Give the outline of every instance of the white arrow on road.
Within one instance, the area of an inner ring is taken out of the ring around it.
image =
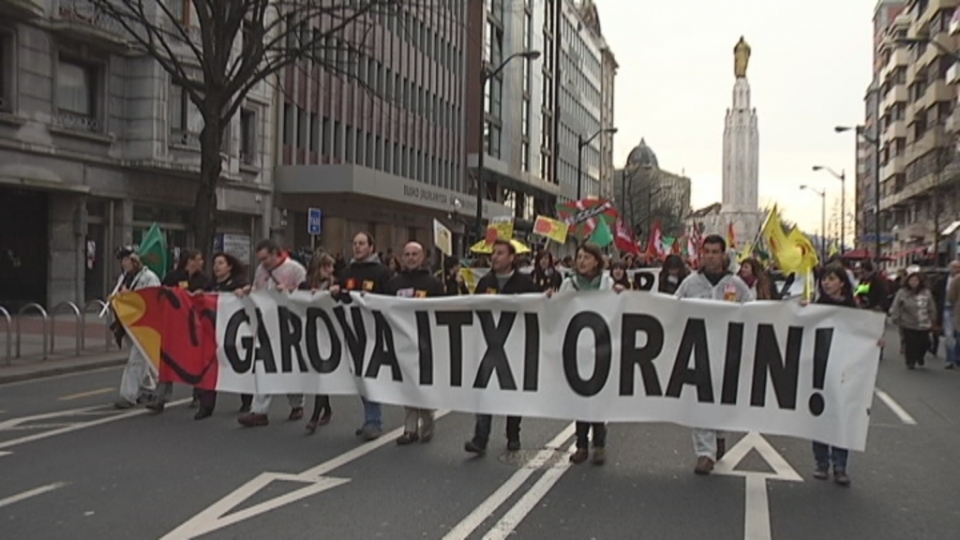
[[[804,480],[783,457],[758,432],[750,432],[734,445],[715,466],[714,474],[745,477],[746,481],[744,540],[771,540],[772,536],[766,480],[801,482]],[[749,454],[751,450],[756,450],[774,472],[773,473],[735,470],[736,466]]]
[[[349,482],[347,478],[334,478],[323,476],[331,471],[370,453],[383,446],[392,443],[405,429],[401,427],[383,435],[379,439],[368,442],[323,463],[297,474],[289,474],[265,472],[259,475],[164,536],[159,540],[189,540],[234,524]],[[262,502],[234,513],[229,513],[273,481],[303,482],[307,485],[294,491]],[[439,420],[450,411],[436,411],[435,420]]]

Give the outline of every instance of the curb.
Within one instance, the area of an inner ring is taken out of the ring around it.
[[[87,362],[79,362],[75,364],[65,365],[46,368],[42,367],[28,372],[8,375],[0,374],[0,385],[50,377],[60,375],[94,370],[103,368],[119,366],[125,364],[127,360],[127,355],[120,357]]]

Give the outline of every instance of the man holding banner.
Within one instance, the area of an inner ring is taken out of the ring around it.
[[[703,299],[742,303],[753,300],[753,296],[749,288],[741,279],[731,272],[725,263],[726,241],[718,235],[709,235],[703,242],[700,258],[701,266],[700,271],[686,278],[680,285],[675,294],[678,298]],[[695,474],[706,475],[712,471],[716,461],[725,451],[725,441],[716,430],[695,428],[693,432],[694,447],[697,457]]]
[[[443,285],[439,279],[430,274],[428,270],[424,268],[425,255],[423,246],[416,242],[409,242],[404,247],[401,260],[402,269],[400,273],[391,279],[387,286],[387,293],[393,296],[405,298],[423,298],[441,296],[445,293]],[[404,433],[396,441],[399,446],[407,445],[418,441],[427,442],[432,439],[434,432],[434,410],[430,409],[405,406],[405,423]]]
[[[508,240],[498,238],[494,243],[491,258],[491,271],[480,279],[475,290],[475,294],[516,294],[535,293],[540,291],[529,276],[518,271],[515,266],[516,250],[513,244]],[[488,414],[477,414],[474,437],[465,443],[465,451],[481,455],[485,453],[491,429],[492,415]],[[507,416],[506,436],[508,441],[507,446],[508,451],[517,451],[521,447],[519,438],[521,417],[517,416]]]

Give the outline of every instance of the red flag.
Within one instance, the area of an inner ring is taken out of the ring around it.
[[[618,218],[616,222],[616,229],[615,244],[616,248],[623,252],[627,252],[637,257],[640,253],[640,249],[633,237],[632,233],[622,218]]]
[[[675,240],[672,246],[672,254],[678,255],[682,255],[683,251],[683,247],[685,243],[685,237],[681,236]]]
[[[659,259],[662,254],[662,242],[663,244],[661,229],[659,221],[656,221],[649,232],[648,239],[647,254],[648,258]]]

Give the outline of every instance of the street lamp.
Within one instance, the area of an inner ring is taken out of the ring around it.
[[[846,192],[845,183],[845,171],[841,170],[839,174],[830,167],[816,165],[812,167],[813,171],[826,171],[841,182],[841,206],[840,243],[839,250],[842,257],[844,252],[845,232],[845,196]]]
[[[827,258],[826,235],[825,217],[826,207],[826,191],[817,189],[806,185],[801,185],[800,190],[810,190],[822,198],[821,223],[821,260],[825,263]]]
[[[881,253],[880,224],[880,149],[879,130],[875,122],[875,136],[871,136],[867,135],[865,127],[860,124],[854,128],[846,126],[836,126],[834,129],[836,133],[843,133],[851,130],[855,130],[856,134],[868,143],[872,145],[874,149],[874,182],[875,216],[874,230],[875,240],[875,261],[879,264]]]
[[[484,62],[481,68],[480,78],[481,86],[481,116],[479,124],[479,141],[477,171],[476,218],[475,225],[477,240],[483,237],[482,221],[483,217],[482,211],[483,195],[483,175],[485,148],[485,141],[486,111],[483,103],[486,93],[487,81],[499,73],[515,58],[524,58],[528,60],[534,60],[540,57],[541,52],[537,50],[528,50],[511,54],[492,70],[487,70],[487,64]]]
[[[582,156],[583,148],[589,144],[598,136],[603,133],[614,134],[619,130],[615,127],[611,127],[609,128],[603,128],[597,131],[587,139],[584,139],[582,135],[578,133],[578,151],[577,174],[577,200],[582,199]]]

